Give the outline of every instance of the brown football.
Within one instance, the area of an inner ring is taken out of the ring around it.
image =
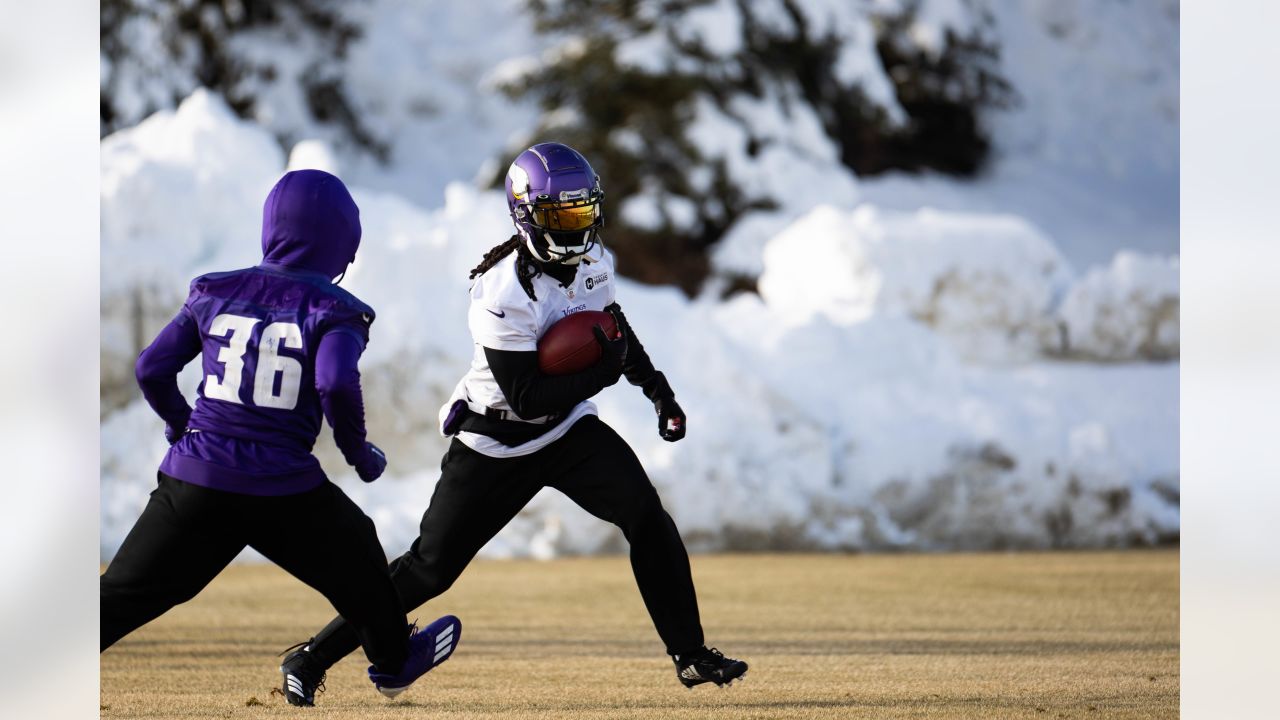
[[[569,315],[550,326],[537,343],[539,367],[542,372],[549,375],[566,375],[582,371],[592,366],[599,360],[602,350],[593,333],[593,327],[599,325],[607,337],[614,338],[618,331],[615,318],[608,311],[581,311]]]

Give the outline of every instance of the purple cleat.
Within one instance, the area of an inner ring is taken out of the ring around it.
[[[389,698],[394,698],[409,687],[417,679],[450,657],[460,640],[461,624],[457,616],[447,615],[436,620],[420,631],[413,633],[409,639],[410,647],[409,656],[400,672],[393,674],[379,672],[374,665],[368,668],[369,677],[379,692]]]

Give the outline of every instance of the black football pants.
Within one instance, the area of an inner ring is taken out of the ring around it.
[[[420,534],[408,551],[391,563],[391,577],[408,612],[448,590],[484,544],[500,531],[544,486],[559,490],[592,515],[620,526],[630,545],[630,560],[641,595],[668,653],[674,654],[702,647],[704,641],[688,557],[683,542],[634,452],[616,432],[592,414],[577,421],[563,437],[531,455],[501,459],[482,455],[454,439],[442,461],[442,473],[420,525]],[[359,637],[350,624],[338,616],[312,641],[312,657],[328,668],[360,645]]]
[[[350,618],[353,636],[358,636],[371,663],[386,672],[399,672],[408,654],[406,618],[388,574],[386,560],[371,520],[332,482],[300,494],[270,497],[236,494],[189,484],[160,473],[157,488],[100,580],[101,650],[178,604],[189,601],[248,545],[324,596],[344,616]]]

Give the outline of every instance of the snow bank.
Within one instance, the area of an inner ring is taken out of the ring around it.
[[[651,405],[625,383],[600,394],[601,413],[635,448],[693,549],[930,549],[1122,545],[1178,536],[1178,364],[1099,364],[1039,360],[981,365],[959,351],[968,340],[1029,334],[1064,288],[1079,288],[1082,318],[1125,303],[1124,282],[1144,287],[1150,271],[1123,259],[1099,281],[1089,275],[1075,287],[1052,243],[1016,217],[822,207],[776,233],[763,257],[762,294],[688,300],[676,291],[620,282],[619,299],[655,361],[668,374],[690,419],[690,436],[675,445],[659,440]],[[161,423],[140,400],[128,401],[132,356],[151,336],[138,329],[137,317],[167,320],[183,297],[190,276],[257,262],[260,201],[286,164],[266,133],[239,121],[209,97],[198,94],[170,113],[103,142],[104,394],[124,397],[102,423],[102,554],[110,558],[147,498],[164,446]],[[326,469],[375,520],[389,553],[400,552],[413,537],[432,490],[444,443],[433,428],[436,412],[471,358],[465,319],[469,267],[510,232],[501,194],[448,185],[443,207],[427,211],[398,196],[353,188],[365,228],[361,252],[343,284],[379,310],[363,367],[372,437],[390,454],[389,474],[370,487],[357,482],[326,436],[316,448]],[[620,550],[622,536],[554,492],[544,491],[484,551],[488,556],[542,556]],[[294,161],[326,161],[322,147],[306,146],[293,153]],[[179,382],[191,394],[198,379],[193,365]]]
[[[745,229],[774,234],[764,245],[758,288],[771,307],[805,319],[819,314],[839,325],[851,325],[879,315],[909,317],[932,328],[969,362],[1016,363],[1039,357],[1070,358],[1117,362],[1170,359],[1179,357],[1179,312],[1178,259],[1121,251],[1109,266],[1092,268],[1079,279],[1053,243],[1027,220],[1011,215],[948,212],[926,209],[903,213],[863,202],[850,212],[822,205],[777,231],[768,216],[750,221]]]
[[[1062,329],[1060,352],[1065,355],[1104,360],[1130,360],[1136,358],[1166,359],[1179,357],[1179,259],[1145,255],[1124,251],[1117,255],[1109,266],[1092,270],[1071,288],[1058,311]]]
[[[167,278],[174,267],[191,267],[202,263],[241,262],[245,254],[238,246],[224,242],[228,231],[237,236],[254,237],[258,232],[262,201],[284,166],[284,156],[271,135],[249,124],[238,121],[221,97],[202,89],[185,99],[176,110],[159,112],[128,131],[111,135],[101,142],[101,210],[103,293],[125,290],[148,278]]]
[[[880,314],[908,317],[923,322],[951,341],[965,357],[990,360],[1034,356],[1047,329],[1051,307],[1071,277],[1067,264],[1050,241],[1022,219],[1013,216],[946,213],[926,209],[911,213],[883,211],[865,204],[850,212],[822,205],[774,237],[764,250],[765,269],[758,286],[770,307],[803,317],[821,314],[840,325],[854,324]]]

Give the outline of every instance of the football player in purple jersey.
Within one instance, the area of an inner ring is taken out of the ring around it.
[[[100,580],[101,649],[197,594],[248,545],[323,595],[352,624],[370,662],[369,677],[384,695],[393,696],[450,655],[460,636],[460,621],[448,615],[419,632],[409,628],[372,521],[327,477],[311,451],[325,417],[346,460],[366,483],[378,479],[387,464],[384,454],[366,438],[358,361],[368,341],[374,310],[332,282],[355,258],[361,236],[358,208],[339,178],[316,169],[284,174],[267,197],[263,211],[262,262],[255,267],[200,276],[191,283],[189,296],[179,312],[137,359],[136,376],[145,399],[166,424],[165,434],[171,446],[159,468],[157,489]],[[283,692],[292,705],[312,705],[321,677],[306,676],[305,670],[285,675]],[[202,354],[202,378],[193,410],[177,387],[178,371]]]

